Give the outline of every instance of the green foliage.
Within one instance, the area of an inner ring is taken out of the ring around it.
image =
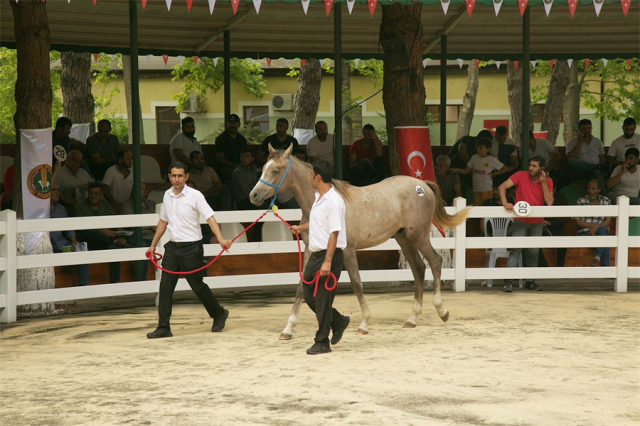
[[[121,105],[118,105],[114,111],[110,113],[103,112],[110,106],[115,96],[120,93],[119,87],[114,87],[109,91],[107,91],[110,83],[118,78],[118,74],[112,70],[112,58],[109,54],[100,53],[98,57],[98,61],[92,63],[91,71],[93,79],[93,86],[103,86],[100,95],[94,96],[95,109],[94,120],[96,123],[104,118],[110,121],[112,126],[111,133],[118,137],[121,144],[128,144],[128,123],[121,110]],[[120,53],[115,56],[116,66],[121,69],[123,68],[122,57]]]
[[[248,123],[246,124],[242,124],[237,131],[245,137],[250,145],[260,145],[268,135],[276,132],[270,128],[267,135],[260,130],[259,126],[252,123]],[[214,145],[216,137],[225,131],[225,126],[221,123],[215,131],[198,140],[202,144],[209,144]]]
[[[191,94],[198,94],[202,101],[206,100],[209,92],[217,93],[224,85],[224,60],[220,59],[215,66],[211,58],[199,58],[197,66],[192,58],[185,58],[184,63],[175,65],[172,71],[172,81],[182,80],[182,91],[172,97],[178,101],[177,112],[181,112]],[[258,62],[251,63],[244,59],[232,58],[230,66],[231,78],[243,84],[245,92],[260,98],[264,97],[268,93],[262,76],[263,72]]]

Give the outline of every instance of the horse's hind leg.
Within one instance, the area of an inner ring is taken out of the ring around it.
[[[371,315],[367,304],[363,294],[363,287],[359,272],[357,258],[355,250],[347,247],[344,251],[344,262],[351,281],[352,288],[354,293],[358,299],[362,313],[362,321],[357,330],[357,334],[368,334],[368,321]]]
[[[289,340],[292,338],[293,330],[297,322],[298,316],[300,311],[300,307],[303,299],[303,285],[302,281],[300,281],[296,291],[296,295],[295,299],[289,319],[287,325],[281,333],[279,340]]]
[[[416,247],[428,262],[430,266],[434,279],[433,291],[434,295],[433,304],[443,322],[447,321],[449,317],[449,313],[448,310],[443,308],[441,294],[441,274],[442,258],[434,249],[431,244],[427,233],[427,236],[422,236],[414,240],[413,242]]]
[[[413,310],[411,315],[404,325],[405,328],[415,328],[417,317],[421,314],[422,310],[423,296],[423,287],[426,267],[419,255],[418,251],[405,235],[404,230],[400,230],[394,237],[400,246],[404,255],[410,266],[414,277],[415,286]]]

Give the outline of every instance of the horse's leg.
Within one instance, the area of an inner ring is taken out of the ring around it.
[[[293,330],[297,322],[300,309],[303,299],[303,285],[302,281],[300,281],[296,290],[296,294],[294,302],[291,313],[289,317],[288,322],[286,326],[281,333],[279,340],[289,340],[292,338]],[[310,256],[309,248],[305,248],[303,262],[303,271]],[[308,247],[307,240],[305,241],[307,247]]]
[[[367,304],[363,294],[363,287],[359,273],[358,263],[355,250],[348,247],[344,249],[344,262],[351,281],[352,288],[360,304],[362,315],[362,321],[356,332],[358,334],[368,334],[368,330],[367,325],[371,315]]]
[[[439,315],[443,322],[447,321],[449,317],[449,313],[448,310],[443,308],[441,294],[441,274],[442,258],[434,249],[431,244],[427,233],[427,236],[421,236],[414,240],[413,242],[416,247],[429,263],[434,279],[433,291],[434,295],[433,303]]]
[[[418,251],[405,235],[404,230],[399,231],[394,237],[400,246],[405,257],[410,265],[414,278],[415,285],[413,311],[409,319],[405,322],[404,327],[407,328],[415,328],[417,317],[421,314],[422,310],[423,296],[423,288],[426,268],[420,256]]]

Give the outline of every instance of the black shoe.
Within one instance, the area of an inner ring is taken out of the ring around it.
[[[542,289],[534,282],[528,282],[526,283],[525,284],[525,289],[533,291],[539,291]]]
[[[336,328],[337,329],[333,330],[333,334],[331,340],[331,345],[334,345],[338,343],[341,339],[345,330],[348,326],[350,322],[350,317],[348,316],[343,316],[342,320],[340,322]]]
[[[307,350],[307,354],[312,355],[328,353],[332,352],[331,351],[330,345],[325,343],[315,343],[312,347]]]
[[[212,332],[220,332],[225,328],[225,324],[227,319],[229,315],[229,311],[227,309],[223,309],[223,313],[214,319],[213,325],[211,329]]]
[[[160,338],[173,337],[173,335],[170,329],[171,328],[161,328],[159,327],[154,331],[147,334],[147,338],[151,339]]]
[[[506,292],[512,292],[513,288],[512,284],[508,283],[510,284],[505,284],[503,288],[503,291]]]

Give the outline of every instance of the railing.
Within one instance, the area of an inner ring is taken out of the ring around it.
[[[576,217],[603,216],[616,218],[616,236],[508,237],[466,237],[466,227],[464,223],[455,228],[453,238],[433,238],[432,245],[437,249],[453,249],[453,268],[442,270],[442,280],[453,280],[453,290],[457,292],[465,291],[466,276],[474,279],[565,278],[613,278],[615,292],[627,292],[627,278],[640,278],[640,267],[628,267],[628,248],[640,247],[640,237],[629,237],[629,219],[640,216],[640,206],[630,206],[628,197],[620,197],[615,206],[580,206],[578,211],[576,206],[532,207],[530,217]],[[84,252],[21,256],[16,256],[16,237],[18,233],[152,226],[157,225],[159,214],[32,220],[16,220],[15,211],[0,211],[0,322],[15,322],[17,315],[17,306],[33,304],[139,294],[158,293],[160,271],[156,272],[155,280],[31,291],[16,292],[17,269],[125,261],[144,260],[145,248],[137,248]],[[511,247],[532,248],[559,247],[616,247],[614,267],[485,268],[465,268],[466,249],[495,248],[507,248]],[[205,282],[214,289],[243,289],[298,284],[298,272],[292,273],[261,274],[206,277]],[[293,241],[281,242],[235,243],[228,255],[243,255],[297,252],[297,243]],[[361,270],[362,282],[413,281],[411,270]],[[253,222],[259,214],[255,211],[216,212],[216,220],[220,223]],[[514,213],[501,207],[472,207],[468,218],[515,217]],[[280,215],[287,221],[300,220],[301,210],[281,210]],[[392,239],[380,245],[366,250],[399,250],[398,244]],[[451,214],[465,209],[466,201],[462,198],[457,198],[454,206],[446,209]],[[218,244],[207,244],[204,250],[205,256],[213,256],[221,250]],[[179,279],[176,291],[190,289],[185,279]],[[166,238],[166,233],[156,249],[162,253]],[[340,283],[349,282],[348,274],[341,274]],[[263,221],[279,221],[276,217],[270,214]],[[426,279],[433,279],[431,271],[427,268]]]

